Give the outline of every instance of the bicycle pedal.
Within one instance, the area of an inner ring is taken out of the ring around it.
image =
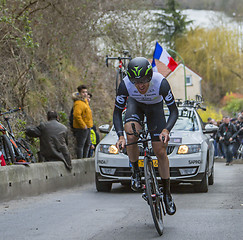
[[[148,199],[146,194],[144,193],[143,192],[142,197],[147,203],[148,201]]]

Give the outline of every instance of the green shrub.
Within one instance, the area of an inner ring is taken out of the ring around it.
[[[243,98],[236,98],[232,97],[230,101],[226,103],[226,104],[223,109],[228,112],[233,116],[234,116],[238,115],[236,114],[242,111],[243,109]]]

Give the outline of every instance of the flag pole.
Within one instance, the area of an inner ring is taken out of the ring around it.
[[[187,99],[187,93],[186,78],[186,73],[185,64],[183,59],[180,55],[179,53],[174,50],[170,49],[167,50],[170,51],[174,53],[179,57],[183,64],[184,72],[184,78],[185,92],[185,102]]]

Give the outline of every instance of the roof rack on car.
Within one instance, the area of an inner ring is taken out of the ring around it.
[[[179,108],[179,106],[188,107],[192,107],[196,109],[201,109],[205,111],[206,111],[206,107],[202,106],[203,100],[202,96],[198,95],[196,95],[196,100],[190,100],[182,101],[182,99],[176,99],[176,104]]]

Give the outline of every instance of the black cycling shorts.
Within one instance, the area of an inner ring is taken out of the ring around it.
[[[166,125],[166,121],[163,108],[163,102],[161,101],[160,103],[154,104],[146,104],[138,102],[134,99],[130,97],[128,97],[127,103],[127,107],[125,117],[125,123],[127,123],[133,121],[140,123],[142,121],[144,121],[144,116],[146,116],[147,121],[146,119],[147,125],[149,130],[153,132],[150,133],[152,140],[153,141],[160,141],[159,136],[162,131],[165,127]]]

